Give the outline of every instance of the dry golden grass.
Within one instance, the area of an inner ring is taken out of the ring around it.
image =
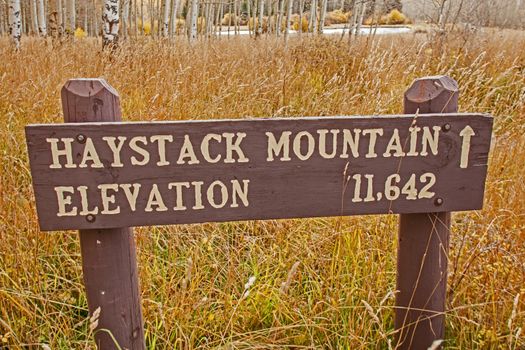
[[[87,39],[54,48],[34,40],[24,40],[22,52],[12,54],[5,39],[0,40],[0,180],[0,344],[16,350],[26,344],[47,344],[53,349],[84,349],[93,347],[81,274],[78,238],[74,232],[42,233],[38,230],[23,131],[27,123],[61,122],[60,88],[69,77],[103,77],[120,92],[125,120],[193,119],[346,114],[401,113],[402,95],[414,78],[435,74],[447,74],[457,79],[461,87],[460,110],[494,113],[496,141],[490,161],[485,207],[483,211],[455,214],[451,241],[446,346],[452,349],[525,349],[525,163],[525,36],[521,33],[473,37],[466,43],[452,39],[446,43],[443,55],[424,42],[422,37],[404,36],[377,38],[373,44],[361,37],[349,48],[347,43],[328,39],[290,40],[287,49],[278,41],[240,39],[200,43],[193,47],[180,43],[172,45],[148,40],[127,44],[112,58],[99,51],[100,44]],[[387,349],[392,338],[397,217],[385,216],[269,221],[139,228],[136,233],[147,343],[149,349],[194,348],[270,348]],[[246,282],[256,276],[248,296],[243,298]]]

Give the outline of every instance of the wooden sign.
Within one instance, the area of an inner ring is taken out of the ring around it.
[[[172,122],[61,124],[29,125],[26,130],[32,176],[41,230],[86,229],[225,221],[393,213],[417,213],[479,209],[482,205],[493,118],[487,115],[473,114],[438,114],[362,117],[334,117]]]

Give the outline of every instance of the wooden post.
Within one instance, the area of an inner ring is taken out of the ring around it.
[[[438,212],[418,214],[400,214],[397,271],[397,288],[395,320],[395,327],[397,331],[398,345],[397,349],[427,349],[435,341],[444,339],[445,313],[445,303],[450,225],[450,212]],[[439,113],[447,113],[458,112],[458,86],[456,81],[446,76],[435,76],[416,80],[406,92],[404,102],[404,113],[408,114]],[[438,197],[435,201],[436,212],[444,201]]]
[[[92,230],[80,230],[80,235],[83,275],[86,289],[90,316],[100,307],[100,314],[95,332],[95,339],[99,349],[145,349],[143,326],[141,309],[135,245],[132,228],[123,228]],[[62,88],[61,95],[65,122],[73,123],[94,122],[112,122],[121,120],[121,112],[118,93],[103,79],[71,79]],[[75,141],[83,143],[86,139],[84,135],[78,134]],[[85,220],[92,221],[96,220],[96,215],[87,215]]]

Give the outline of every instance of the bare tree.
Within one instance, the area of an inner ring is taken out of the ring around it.
[[[119,20],[119,0],[104,0],[103,19],[103,38],[102,42],[103,48],[114,47],[118,42]]]
[[[38,24],[37,4],[36,1],[38,0],[30,0],[30,18],[32,33],[35,34],[39,33]]]
[[[169,34],[170,16],[171,5],[170,7],[170,0],[163,0],[162,3],[162,15],[163,13],[162,20],[162,36],[166,38]]]
[[[311,0],[310,17],[309,27],[309,31],[315,33],[317,30],[317,0]]]
[[[199,5],[198,0],[191,0],[190,18],[189,35],[189,39],[190,43],[192,43],[196,41],[197,37],[197,25]]]
[[[9,0],[8,8],[9,10],[9,31],[13,45],[17,51],[20,49],[21,33],[22,29],[21,12],[20,0]]]
[[[76,5],[75,0],[65,0],[67,4],[67,12],[68,18],[66,28],[70,33],[70,34],[74,32],[76,28]]]
[[[38,16],[38,30],[40,35],[44,37],[48,36],[47,35],[47,31],[46,18],[44,6],[44,0],[37,0],[37,4],[38,4],[37,8]]]
[[[287,0],[286,22],[285,29],[285,42],[288,38],[288,37],[290,30],[290,25],[292,12],[293,6],[293,0]]]
[[[260,36],[262,34],[263,26],[263,22],[264,4],[264,0],[258,0],[259,2],[259,7],[258,20],[256,33],[256,37]]]
[[[323,33],[325,22],[328,1],[326,0],[321,0],[320,18],[319,21],[319,33]]]

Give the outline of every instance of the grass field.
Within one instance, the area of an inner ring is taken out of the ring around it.
[[[200,43],[193,47],[180,42],[173,45],[149,40],[126,44],[112,57],[100,51],[99,44],[87,39],[54,47],[35,40],[24,40],[21,53],[9,51],[7,38],[0,39],[0,347],[19,348],[83,349],[94,348],[82,280],[78,237],[75,232],[40,233],[38,229],[23,129],[27,123],[62,122],[59,90],[67,79],[77,77],[104,77],[120,93],[125,120],[240,118],[251,116],[290,116],[401,113],[403,93],[415,78],[444,73],[456,78],[461,88],[460,111],[492,113],[495,117],[495,142],[490,161],[484,210],[455,214],[451,239],[445,348],[451,349],[525,349],[525,140],[525,33],[497,32],[469,37],[469,41],[451,38],[440,49],[424,42],[425,36],[386,36],[369,43],[365,37],[351,45],[332,39],[292,39],[286,48],[281,41],[240,39]],[[136,228],[137,244],[147,345],[149,349],[236,348],[264,348],[389,349],[393,340],[393,307],[395,291],[397,216],[373,216]]]

